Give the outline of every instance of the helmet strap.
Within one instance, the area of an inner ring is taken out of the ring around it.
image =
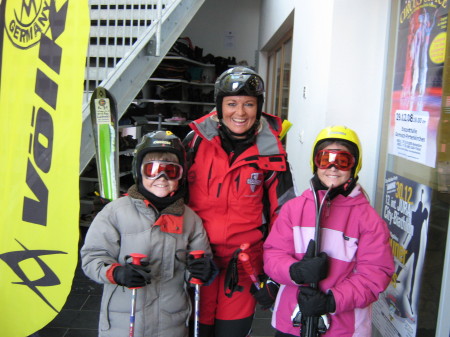
[[[347,182],[344,183],[336,187],[333,187],[330,191],[328,195],[331,201],[334,198],[339,195],[344,195],[342,196],[347,197],[349,195],[356,185],[358,178],[359,177],[350,177]],[[312,182],[315,190],[328,190],[328,187],[323,184],[318,177],[317,173],[315,173],[312,179]]]
[[[222,145],[224,149],[225,149],[227,153],[234,152],[239,149],[242,149],[242,151],[238,151],[241,153],[247,148],[254,143],[256,136],[256,131],[258,130],[260,121],[258,119],[250,129],[243,133],[239,134],[233,132],[221,121],[219,121],[219,130],[218,128],[219,135],[222,140]]]

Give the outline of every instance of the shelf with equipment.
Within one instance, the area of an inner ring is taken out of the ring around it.
[[[196,102],[192,101],[174,100],[154,99],[138,99],[133,102],[140,103],[147,103],[166,104],[182,104],[195,105],[214,106],[215,104],[211,102]]]
[[[166,56],[149,79],[142,91],[142,96],[135,99],[134,103],[141,106],[145,106],[149,115],[162,115],[162,122],[154,123],[148,123],[170,129],[175,127],[175,131],[180,131],[176,128],[182,126],[187,126],[188,122],[196,119],[211,111],[214,106],[214,92],[215,64],[204,63],[181,56]],[[184,131],[179,134],[175,132],[179,137],[184,137]]]
[[[216,64],[204,63],[181,56],[166,56],[148,80],[119,121],[119,165],[120,193],[126,192],[127,188],[134,183],[131,168],[134,148],[143,135],[154,130],[169,130],[182,139],[190,130],[189,123],[198,118],[210,112],[214,107],[214,83],[216,76]],[[98,210],[98,182],[95,157],[80,176],[80,220],[88,226],[92,217]]]
[[[195,86],[206,87],[214,87],[214,84],[212,83],[207,83],[201,82],[191,81],[180,79],[171,79],[155,77],[151,77],[149,80],[149,81],[154,82],[167,82],[180,83],[187,84]]]

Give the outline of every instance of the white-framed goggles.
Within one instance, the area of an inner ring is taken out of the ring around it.
[[[181,179],[183,174],[183,170],[182,166],[177,163],[164,161],[153,160],[149,161],[142,162],[141,169],[141,173],[143,178],[148,179],[155,180],[161,177],[165,177],[168,180],[177,180]]]

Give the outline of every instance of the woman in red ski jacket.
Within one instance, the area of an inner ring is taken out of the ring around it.
[[[279,139],[281,128],[281,121],[278,117],[261,112],[264,99],[264,83],[260,76],[251,69],[239,66],[229,69],[219,76],[215,84],[215,101],[217,110],[191,123],[192,132],[185,139],[190,167],[188,172],[189,194],[188,204],[202,219],[210,241],[216,263],[220,269],[219,275],[212,284],[201,288],[200,307],[200,336],[231,337],[246,337],[250,332],[256,301],[250,290],[253,283],[237,258],[240,246],[245,243],[250,243],[249,248],[245,251],[249,256],[256,274],[262,274],[262,243],[276,217],[282,204],[295,196],[291,174],[286,153]],[[263,304],[261,297],[268,296],[267,286],[254,295]]]

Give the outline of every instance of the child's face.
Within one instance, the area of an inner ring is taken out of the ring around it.
[[[162,176],[157,179],[153,180],[144,178],[142,183],[146,190],[152,193],[156,196],[162,198],[167,196],[178,189],[178,180],[168,180],[163,176]]]
[[[142,183],[145,189],[153,194],[158,197],[163,198],[171,194],[177,190],[179,184],[179,180],[168,180],[164,174],[156,179],[148,179],[143,176],[142,179]],[[178,159],[175,154],[169,153],[147,153],[142,162],[145,163],[145,162],[154,160],[158,161],[178,163]]]
[[[318,177],[323,184],[329,188],[332,184],[334,188],[343,184],[349,180],[351,176],[351,170],[347,171],[343,171],[338,169],[333,165],[326,169],[322,169],[318,168],[317,173]],[[336,143],[332,143],[324,148],[323,150],[331,150],[346,151],[350,152],[350,149],[345,146]]]

